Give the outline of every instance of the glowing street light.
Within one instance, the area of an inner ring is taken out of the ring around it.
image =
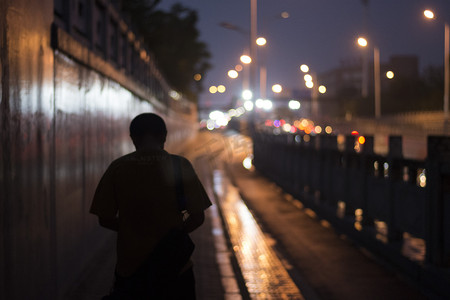
[[[300,67],[300,70],[304,73],[305,73],[309,72],[309,68],[306,64],[302,64]]]
[[[434,12],[430,10],[426,9],[428,10],[424,10],[424,12],[423,12],[425,17],[429,19],[434,19],[435,17]]]
[[[254,105],[252,101],[248,100],[247,99],[244,103],[244,108],[248,111],[252,111],[254,107]]]
[[[256,39],[256,43],[258,46],[262,46],[266,45],[267,41],[264,37],[258,37],[260,38]]]
[[[275,93],[280,93],[282,90],[282,86],[279,84],[274,84],[272,87],[272,91]]]
[[[260,98],[255,101],[255,106],[258,108],[262,109],[264,105],[264,100]]]
[[[393,79],[394,77],[394,72],[392,71],[387,71],[386,73],[386,77],[389,79]]]
[[[237,78],[239,74],[238,73],[236,70],[229,70],[228,72],[228,76],[233,79]]]
[[[326,87],[324,85],[320,85],[318,88],[319,93],[324,94],[326,93]]]
[[[243,89],[245,90],[249,89],[251,78],[250,77],[251,70],[246,67],[244,71],[243,85]],[[252,61],[251,57],[245,54],[240,57],[240,61],[244,64],[247,65],[251,63]],[[238,70],[237,68],[238,66],[236,66],[236,70]],[[239,66],[242,67],[240,64]]]
[[[220,93],[224,93],[226,91],[226,87],[224,85],[220,85],[217,87],[217,91]]]
[[[300,109],[301,105],[299,101],[295,100],[290,100],[288,104],[289,108],[292,110],[296,110]]]
[[[240,57],[240,61],[245,64],[250,64],[252,61],[251,57],[247,55],[243,55]]]
[[[215,110],[211,112],[210,111],[209,118],[212,120],[217,120],[224,117],[224,113],[220,111],[216,110]]]
[[[362,47],[366,47],[368,45],[368,41],[364,38],[363,37],[359,37],[357,40],[358,45]]]
[[[378,48],[374,46],[373,50],[374,52],[374,73],[375,105],[375,118],[379,118],[381,115],[381,99],[380,66],[380,52]],[[362,47],[364,47],[368,46],[368,40],[363,37],[359,37],[357,40],[357,44]]]
[[[242,97],[244,100],[248,100],[252,99],[253,95],[253,93],[249,90],[244,90],[242,93]]]
[[[218,91],[216,86],[210,86],[209,91],[211,94],[214,94]]]
[[[444,112],[444,116],[446,123],[449,118],[449,108],[450,78],[450,27],[448,23],[444,22],[444,100],[443,98],[444,106],[443,108]],[[424,16],[428,19],[435,19],[435,15],[433,11],[429,10],[424,10]]]
[[[259,65],[258,63],[259,69],[259,86],[260,96],[264,98],[266,97],[267,81],[267,70],[265,62],[265,55],[263,55],[259,60]],[[263,47],[267,44],[267,40],[263,37],[258,37],[260,38],[256,39],[256,43],[259,47]]]
[[[312,76],[310,74],[306,74],[305,76],[304,74],[304,78],[305,82],[308,82],[313,80]]]
[[[202,78],[201,74],[198,73],[194,75],[194,80],[196,81],[200,81]]]
[[[263,100],[262,104],[262,108],[267,111],[269,111],[273,108],[273,104],[271,100],[266,99],[264,100]]]

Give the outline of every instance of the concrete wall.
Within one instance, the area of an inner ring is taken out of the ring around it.
[[[71,50],[54,44],[51,32],[54,15],[53,0],[1,0],[0,5],[0,63],[1,67],[0,142],[0,299],[61,299],[69,286],[81,272],[108,236],[108,232],[98,226],[96,218],[87,212],[98,180],[111,160],[133,149],[128,137],[128,123],[138,113],[151,111],[159,113],[166,119],[169,129],[168,149],[176,152],[179,142],[186,139],[195,132],[196,115],[191,104],[181,102],[173,103],[158,98],[156,91],[136,83],[114,65],[76,41],[71,41]]]

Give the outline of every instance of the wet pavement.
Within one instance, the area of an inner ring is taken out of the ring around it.
[[[249,294],[251,299],[304,299],[298,288],[292,280],[285,267],[271,246],[272,240],[266,237],[260,228],[240,196],[238,189],[229,182],[229,180],[221,170],[215,170],[213,175],[216,194],[220,200],[220,205],[234,254],[236,257]]]
[[[198,299],[310,299],[427,299],[423,294],[393,271],[384,266],[367,252],[333,230],[327,222],[318,219],[313,212],[303,207],[299,201],[284,193],[276,186],[252,169],[248,170],[241,165],[244,158],[251,156],[251,141],[243,136],[229,133],[219,134],[202,132],[183,149],[182,154],[189,158],[193,164],[214,204],[206,213],[205,224],[191,235],[197,247],[193,257]],[[114,267],[114,246],[112,237],[90,270],[86,271],[68,295],[66,299],[98,299],[107,292],[112,282],[112,271]]]

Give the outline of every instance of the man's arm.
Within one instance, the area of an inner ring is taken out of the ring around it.
[[[198,212],[190,214],[186,221],[184,223],[183,228],[186,232],[190,233],[203,224],[205,217],[204,212],[202,211],[200,212]]]
[[[117,203],[115,198],[114,185],[114,173],[113,162],[105,172],[102,177],[96,189],[90,209],[90,213],[97,215],[100,226],[101,226],[114,231],[118,231],[119,226],[118,217],[118,210]]]
[[[99,217],[98,219],[101,226],[106,228],[117,232],[119,227],[118,217],[112,218],[107,218]]]

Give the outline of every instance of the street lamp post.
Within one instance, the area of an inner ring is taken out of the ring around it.
[[[243,78],[243,89],[246,90],[250,89],[250,69],[249,71],[247,67],[244,67],[243,70],[244,75]],[[240,57],[240,61],[245,65],[249,65],[252,61],[252,58],[249,56],[245,54]]]
[[[450,81],[450,55],[449,51],[450,45],[450,31],[449,24],[445,22],[445,49],[444,53],[445,57],[444,64],[445,62],[445,77],[444,98],[444,112],[445,120],[448,121],[449,117],[449,103]]]
[[[373,50],[374,54],[373,60],[374,66],[374,94],[375,100],[374,98],[375,112],[375,118],[377,119],[381,117],[381,87],[380,64],[380,53],[379,48],[374,46]],[[366,47],[368,45],[368,41],[364,38],[363,37],[359,37],[357,41],[358,45],[362,47]]]
[[[375,95],[375,118],[380,118],[381,114],[381,87],[380,66],[380,52],[378,48],[374,46],[374,79],[375,91],[374,89]]]
[[[251,4],[250,11],[251,9],[250,24],[250,55],[252,58],[254,62],[250,67],[250,87],[253,92],[255,88],[255,78],[257,62],[256,46],[257,26],[257,0],[250,0]]]
[[[260,97],[263,99],[267,98],[266,97],[267,75],[267,71],[265,59],[265,55],[261,55],[259,61],[260,62],[259,67],[259,81]],[[265,46],[267,42],[267,41],[264,37],[260,37],[256,40],[256,44],[261,47]]]
[[[450,82],[450,28],[448,23],[444,21],[444,92],[443,105],[444,117],[446,124],[449,120],[449,104]],[[424,10],[424,16],[428,19],[435,19],[434,13],[430,10]]]
[[[444,31],[445,36],[444,41],[444,95],[444,105],[443,110],[444,108],[444,115],[446,124],[449,120],[449,103],[450,81],[450,55],[449,51],[450,45],[450,31],[449,24],[445,22]]]

